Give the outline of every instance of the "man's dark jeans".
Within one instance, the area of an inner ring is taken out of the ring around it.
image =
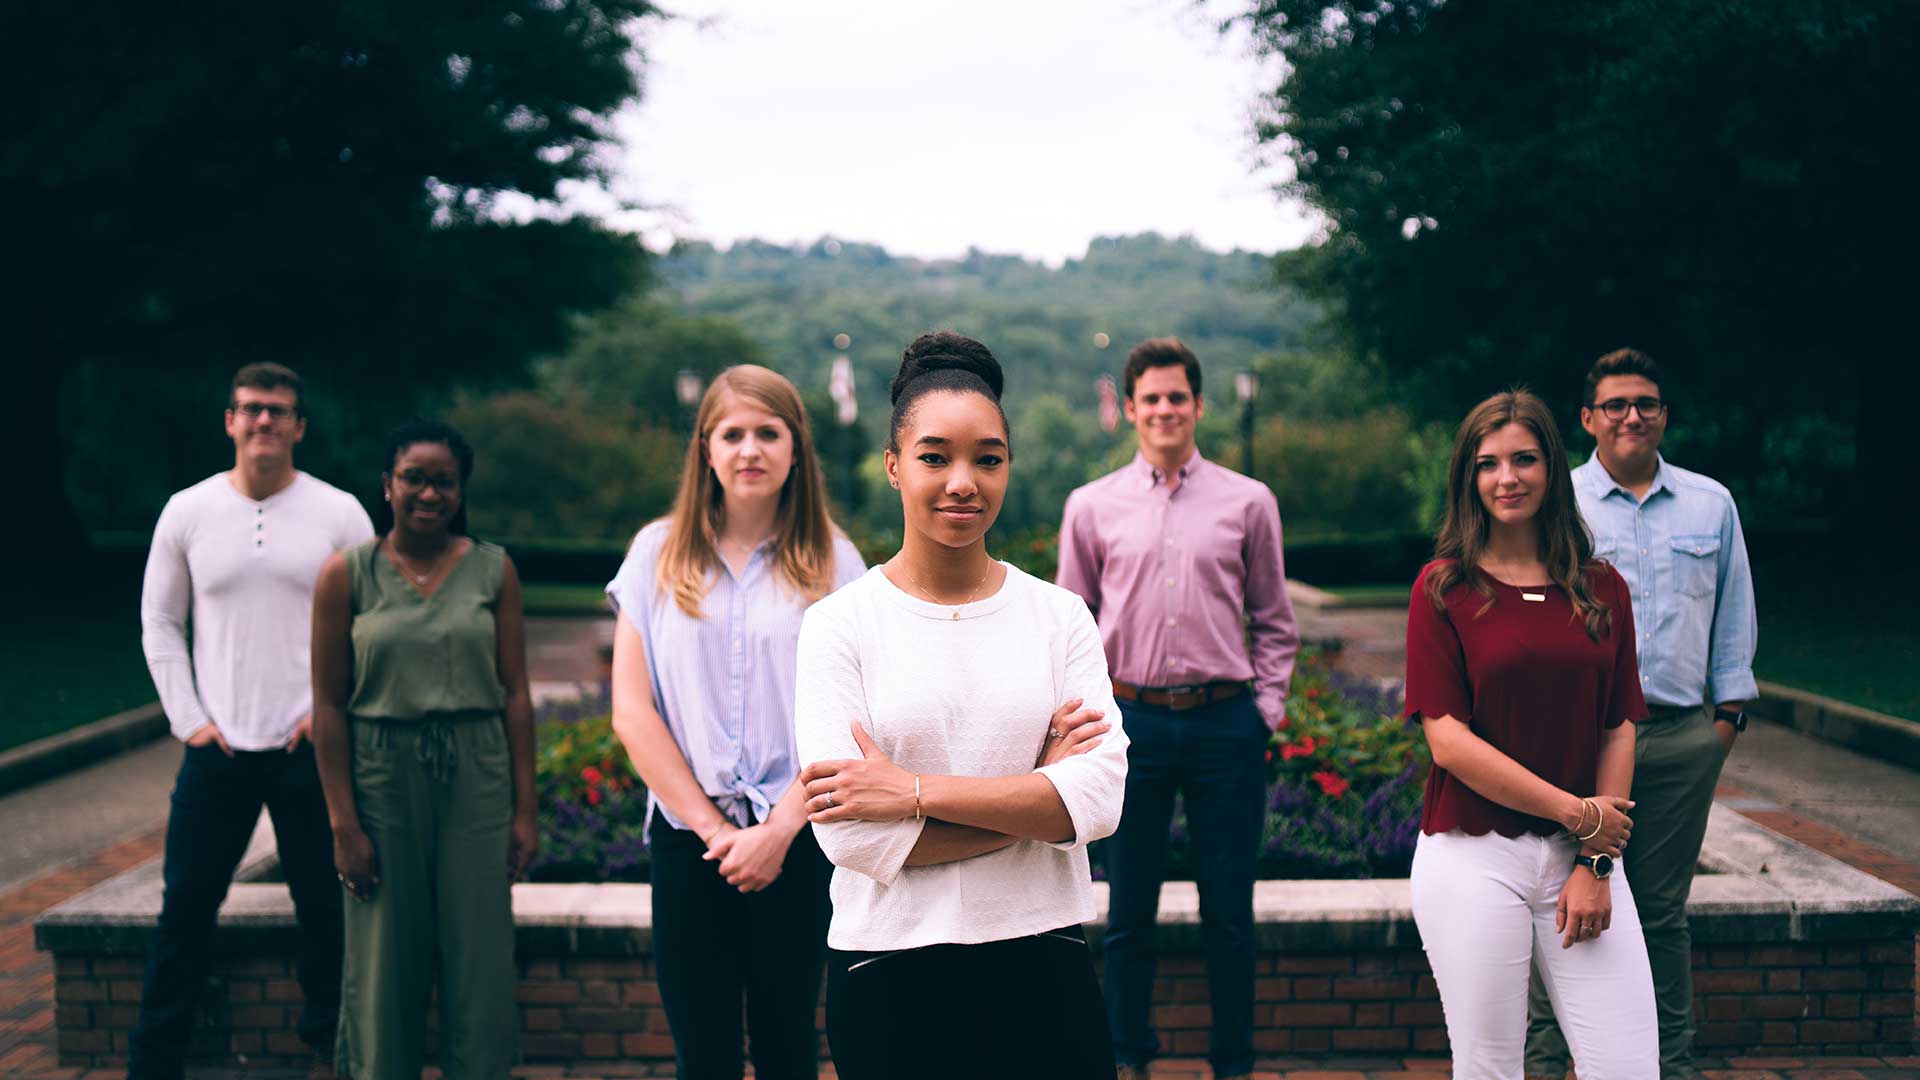
[[[1184,802],[1198,890],[1207,963],[1213,1030],[1209,1058],[1217,1076],[1251,1071],[1254,988],[1252,885],[1266,806],[1265,749],[1270,733],[1250,696],[1246,695],[1183,712],[1121,701],[1122,717],[1130,743],[1125,802],[1119,829],[1102,847],[1110,890],[1109,920],[1104,940],[1106,1004],[1117,1056],[1122,1064],[1143,1065],[1160,1050],[1150,1020],[1155,963],[1154,935],[1167,852],[1169,827],[1176,791]]]
[[[164,900],[151,945],[136,1030],[132,1037],[129,1076],[139,1080],[177,1080],[182,1074],[207,978],[216,917],[264,804],[269,811],[299,927],[298,974],[305,1000],[297,1026],[302,1039],[324,1053],[331,1049],[339,1005],[342,939],[341,892],[333,868],[331,831],[310,743],[295,750],[241,751],[230,758],[215,745],[187,748],[172,795],[164,862]]]

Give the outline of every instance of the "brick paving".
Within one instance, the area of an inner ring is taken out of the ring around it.
[[[41,912],[117,874],[157,856],[162,849],[165,828],[158,828],[41,875],[0,894],[0,1076],[36,1080],[88,1075],[77,1070],[59,1068],[54,1046],[53,1000],[54,976],[50,957],[33,949],[33,922]]]

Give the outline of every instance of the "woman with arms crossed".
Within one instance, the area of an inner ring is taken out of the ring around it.
[[[796,720],[808,806],[822,850],[835,864],[828,983],[828,1029],[836,1067],[843,1080],[1003,1076],[1111,1080],[1115,1066],[1100,993],[1080,924],[1095,916],[1085,845],[1114,831],[1123,801],[1126,753],[1105,661],[1095,622],[1078,596],[988,557],[983,540],[1005,497],[1012,455],[997,362],[980,342],[944,331],[920,337],[907,350],[892,389],[894,408],[884,465],[904,504],[904,544],[897,556],[809,610],[802,630]]]
[[[787,379],[763,367],[740,364],[715,377],[699,408],[670,516],[642,528],[607,593],[618,613],[614,652],[614,727],[648,788],[655,962],[681,1078],[735,1080],[743,1075],[742,1000],[744,994],[755,1075],[766,1080],[816,1077],[819,1058],[814,1020],[825,953],[830,867],[813,840],[804,811],[792,722],[797,637],[806,607],[865,570],[855,547],[832,526],[802,398]]]
[[[334,835],[336,867],[346,891],[344,973],[335,1065],[354,1080],[417,1080],[422,1069],[428,1000],[438,981],[441,1071],[453,1078],[506,1077],[516,1059],[518,1024],[510,882],[523,872],[537,845],[532,723],[519,581],[503,549],[468,538],[463,492],[473,469],[473,452],[458,431],[440,422],[414,421],[391,433],[382,485],[393,523],[379,538],[331,557],[316,585],[313,622],[314,744]]]
[[[1493,395],[1470,412],[1459,429],[1450,466],[1447,510],[1434,555],[1412,589],[1407,634],[1406,713],[1420,718],[1433,758],[1411,877],[1413,911],[1441,994],[1457,1078],[1521,1079],[1530,965],[1537,964],[1570,1043],[1581,1080],[1657,1080],[1657,1040],[1650,970],[1630,890],[1616,862],[1630,832],[1634,725],[1647,714],[1640,691],[1629,591],[1617,571],[1591,558],[1591,543],[1575,507],[1562,442],[1545,404],[1525,390]]]

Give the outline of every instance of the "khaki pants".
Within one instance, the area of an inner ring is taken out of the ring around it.
[[[1712,718],[1712,705],[1680,710],[1659,709],[1636,729],[1632,819],[1635,825],[1623,861],[1631,882],[1652,971],[1658,1018],[1661,1075],[1667,1079],[1691,1072],[1694,1029],[1692,1013],[1691,942],[1686,906],[1725,752]],[[1536,970],[1533,978],[1525,1062],[1529,1076],[1564,1076],[1569,1053]]]
[[[340,1074],[358,1080],[418,1080],[423,1066],[427,1008],[437,981],[440,1026],[439,1063],[448,1080],[492,1080],[507,1077],[517,1058],[518,1017],[508,854],[512,798],[510,752],[498,713],[405,723],[353,720],[353,781],[359,816],[378,858],[379,883],[368,902],[345,897],[345,962],[335,1064]]]

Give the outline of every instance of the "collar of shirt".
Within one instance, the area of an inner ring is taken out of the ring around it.
[[[1590,493],[1601,499],[1617,494],[1629,500],[1643,504],[1651,501],[1656,494],[1665,491],[1671,495],[1673,491],[1673,477],[1671,469],[1662,456],[1656,452],[1656,472],[1655,477],[1644,498],[1638,498],[1626,487],[1613,478],[1596,452],[1590,456],[1588,462],[1575,470],[1576,482],[1584,481]]]
[[[1163,482],[1164,476],[1161,470],[1150,463],[1141,451],[1137,451],[1131,466],[1139,480],[1143,489],[1150,490]],[[1183,484],[1192,477],[1206,461],[1196,446],[1189,458],[1176,472]]]

